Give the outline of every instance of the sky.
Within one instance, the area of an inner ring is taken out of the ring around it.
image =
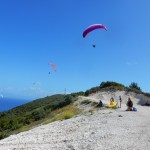
[[[0,1],[0,98],[5,97],[11,97],[29,99],[41,98],[47,96],[59,93],[68,93],[84,91],[93,87],[99,86],[101,82],[112,81],[120,83],[129,86],[132,82],[136,82],[144,92],[150,92],[149,80],[150,74],[150,41],[150,1],[148,0],[94,0],[12,0],[7,0],[3,1]],[[99,29],[93,31],[84,38],[82,36],[83,31],[92,24],[102,24],[106,26],[108,30],[106,31]],[[56,73],[48,63],[50,62],[54,63],[57,68]],[[93,44],[97,46],[93,49]]]

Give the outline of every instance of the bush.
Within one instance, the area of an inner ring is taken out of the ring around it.
[[[70,112],[64,114],[64,119],[68,119],[72,118],[75,114]]]
[[[114,90],[124,90],[127,88],[122,84],[110,81],[106,81],[108,82],[102,82],[101,81],[100,86],[94,87],[90,89],[85,91],[84,96],[88,96],[93,93],[95,93],[99,91],[104,88],[108,88]]]
[[[134,89],[132,90],[137,90],[141,92],[142,90],[141,89],[136,82],[132,82],[129,86],[129,88]]]
[[[89,96],[90,92],[89,90],[86,90],[84,96]]]
[[[5,120],[0,120],[0,127],[2,131],[5,130],[7,130],[9,127],[9,120],[3,119]]]
[[[45,117],[45,115],[43,111],[38,111],[36,110],[32,112],[32,118],[36,121],[37,121]]]
[[[85,104],[86,105],[91,103],[91,101],[89,100],[85,100],[81,102],[81,104]]]
[[[0,140],[4,138],[8,137],[7,133],[3,132],[5,133],[0,133]]]
[[[79,91],[81,92],[71,93],[71,96],[75,97],[79,96],[83,96],[85,93],[83,91]]]
[[[70,104],[73,102],[73,97],[71,95],[67,95],[66,97],[65,95],[65,99],[61,101],[57,101],[51,104],[51,109],[54,110],[60,108],[61,108]]]
[[[125,88],[123,84],[118,83],[110,81],[106,81],[108,82],[101,82],[100,87],[101,88],[114,87],[121,88]]]

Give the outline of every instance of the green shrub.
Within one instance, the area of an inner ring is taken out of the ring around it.
[[[84,100],[80,103],[82,104],[86,104],[85,105],[92,103],[91,102],[90,100]]]
[[[75,114],[70,112],[64,114],[64,119],[68,119],[72,118]]]
[[[92,106],[98,106],[98,102],[92,102]]]
[[[106,81],[108,82],[101,82],[100,87],[101,88],[114,87],[120,88],[124,88],[126,87],[122,84],[110,81]]]
[[[141,89],[136,82],[132,82],[129,86],[129,88],[130,88],[136,91],[136,90],[141,91],[143,91]]]
[[[45,115],[43,111],[39,110],[40,111],[36,110],[34,111],[33,111],[31,115],[32,115],[32,118],[36,121],[37,121],[45,117]]]
[[[71,93],[71,96],[75,97],[79,96],[83,96],[85,93],[83,91],[79,91],[81,92]]]
[[[8,137],[8,134],[4,132],[2,133],[0,133],[0,140],[5,138]]]
[[[84,96],[89,96],[90,92],[89,90],[86,90]]]
[[[51,109],[53,110],[57,110],[55,109],[61,108],[70,104],[73,102],[73,97],[70,95],[66,95],[64,99],[65,100],[57,101],[56,101],[51,104]]]

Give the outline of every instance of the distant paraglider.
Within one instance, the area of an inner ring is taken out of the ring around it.
[[[102,29],[107,31],[107,29],[104,25],[100,24],[94,24],[90,26],[84,30],[83,34],[83,38],[85,38],[87,35],[88,34],[92,31],[96,29]]]
[[[48,65],[50,65],[56,73],[57,70],[56,65],[54,63],[50,62],[48,62]],[[51,73],[50,71],[49,74]]]
[[[42,84],[38,81],[36,81],[32,83],[34,84],[32,85],[37,85],[38,86]]]
[[[94,30],[98,29],[102,29],[106,31],[107,31],[107,29],[104,25],[100,24],[94,24],[92,25],[91,25],[85,29],[82,35],[84,39],[90,32],[92,32]],[[94,48],[96,48],[96,45],[94,44],[91,46]]]

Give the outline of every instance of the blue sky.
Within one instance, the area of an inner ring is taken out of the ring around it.
[[[84,91],[94,86],[98,86],[103,81],[113,81],[121,83],[127,86],[133,82],[139,83],[138,84],[144,92],[150,92],[149,80],[150,74],[150,41],[149,43],[150,35],[150,0],[113,0],[115,1],[107,0],[47,0],[6,0],[4,1],[0,1],[0,94],[6,97],[12,97],[30,99],[38,98],[57,93],[64,93],[65,87],[67,92],[73,92]],[[86,38],[82,38],[83,32],[89,25],[99,23],[105,25],[109,31],[100,30],[96,30],[89,34]],[[49,61],[53,62],[57,67],[57,73],[48,64]],[[96,48],[92,48],[92,44],[96,44]]]

